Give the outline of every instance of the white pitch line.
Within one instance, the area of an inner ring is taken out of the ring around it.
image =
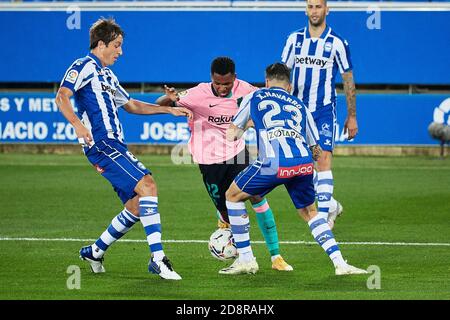
[[[363,245],[386,246],[450,246],[450,243],[424,243],[392,242],[348,242],[344,241],[342,242],[338,242],[338,244],[349,245]],[[0,241],[31,241],[68,242],[93,242],[98,239],[63,238],[42,238],[20,237],[0,237]],[[170,243],[208,243],[208,240],[164,240],[161,242]],[[280,244],[307,245],[313,245],[317,243],[313,241],[279,241]],[[120,242],[137,243],[146,243],[146,240],[125,239],[121,239]],[[252,243],[259,244],[264,244],[264,241],[252,241]]]

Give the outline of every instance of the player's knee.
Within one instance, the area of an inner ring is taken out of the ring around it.
[[[309,211],[307,215],[307,221],[311,220],[312,219],[317,216],[317,210],[311,210],[313,211]]]
[[[239,198],[240,190],[233,183],[228,189],[225,194],[225,197],[227,201],[233,202],[237,202],[241,201],[240,196]]]
[[[133,214],[134,216],[139,217],[139,199],[138,201],[139,196],[137,196],[125,203],[125,206],[126,210]]]
[[[225,193],[225,197],[227,201],[235,202],[234,201],[236,193],[231,189],[233,188],[229,188]]]
[[[302,209],[298,209],[297,211],[300,218],[307,222],[308,221],[310,220],[307,220],[307,210],[304,208],[300,208]]]
[[[250,202],[253,204],[257,204],[261,202],[261,200],[262,202],[264,198],[258,195],[254,195],[256,196],[252,196],[250,199]]]
[[[301,218],[306,222],[308,222],[316,216],[317,216],[317,210],[315,204],[312,204],[304,208],[298,209],[298,213],[300,217]]]
[[[331,169],[331,167],[332,153],[328,151],[323,151],[317,161],[317,170],[320,171],[326,171]]]
[[[157,194],[157,188],[156,183],[152,177],[151,175],[145,175],[138,183],[135,189],[135,192],[140,196],[156,196]]]
[[[315,203],[314,203],[306,207],[307,214],[306,212],[307,220],[305,221],[308,221],[312,219],[317,216],[317,209]]]

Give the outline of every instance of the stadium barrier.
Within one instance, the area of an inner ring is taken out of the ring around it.
[[[340,145],[332,152],[336,156],[422,156],[441,157],[441,151],[439,146],[351,146],[349,147]],[[0,144],[0,154],[10,153],[29,154],[51,154],[64,155],[83,154],[82,150],[78,145],[56,144]],[[129,149],[134,155],[171,155],[175,153],[183,155],[183,163],[190,163],[190,160],[186,160],[185,156],[190,154],[186,145],[179,147],[171,145],[142,145],[130,144]],[[450,148],[448,145],[444,147],[444,158],[450,154]],[[250,153],[254,156],[256,155],[256,150],[255,146],[249,146]]]
[[[348,141],[343,128],[346,114],[345,105],[345,96],[338,94],[338,122],[335,134],[335,140],[340,154],[383,154],[386,146],[391,153],[406,154],[412,150],[421,154],[439,152],[439,143],[430,136],[427,129],[432,121],[450,124],[450,99],[448,95],[432,94],[360,94],[357,96],[359,133],[353,141]],[[3,152],[18,150],[35,149],[35,152],[52,152],[63,153],[72,148],[79,149],[73,127],[66,122],[55,103],[55,95],[47,93],[16,93],[12,94],[0,94],[0,147]],[[131,145],[141,145],[143,149],[151,147],[154,152],[168,153],[174,145],[185,145],[190,136],[186,118],[166,115],[138,116],[120,110],[119,116],[122,122],[126,141]],[[132,94],[132,97],[153,103],[161,94]],[[254,146],[256,141],[254,131],[247,136],[247,142]],[[17,144],[22,145],[38,145],[38,147],[13,147]],[[70,146],[65,150],[58,150],[63,146]],[[438,151],[426,151],[428,147]],[[317,128],[324,131],[331,128]]]
[[[193,2],[189,5],[182,1],[164,2],[16,3],[0,3],[0,29],[9,31],[2,34],[4,43],[9,44],[0,50],[0,61],[9,61],[0,65],[0,83],[59,83],[69,65],[77,58],[88,52],[88,31],[91,24],[101,16],[114,17],[125,30],[124,54],[113,68],[122,83],[196,83],[207,80],[210,62],[215,56],[228,55],[236,61],[238,74],[241,78],[253,83],[262,82],[264,68],[269,64],[279,60],[286,39],[289,33],[305,25],[304,2],[226,1]],[[362,84],[449,85],[450,53],[450,2],[429,3],[361,2],[329,2],[333,12],[327,18],[332,28],[345,37],[350,44],[356,82]],[[217,33],[217,25],[224,26],[225,33]],[[30,57],[30,48],[40,48],[33,51]],[[30,68],[30,58],[33,64]]]
[[[9,31],[3,34],[6,45],[0,52],[0,60],[9,62],[0,64],[0,83],[16,83],[58,83],[69,64],[87,51],[87,32],[91,23],[101,16],[114,16],[126,31],[124,55],[113,68],[123,83],[193,83],[207,81],[210,60],[219,55],[230,55],[236,62],[239,77],[253,83],[261,83],[265,66],[279,59],[287,34],[306,24],[303,1],[194,1],[108,2],[0,3],[0,29]],[[446,55],[450,50],[450,39],[447,34],[450,24],[450,4],[446,2],[330,2],[332,13],[328,18],[330,25],[349,39],[357,84],[449,85],[450,61]],[[389,154],[405,154],[412,150],[418,154],[438,151],[438,143],[427,134],[426,129],[433,118],[433,110],[449,95],[358,95],[358,118],[361,132],[353,142],[346,142],[342,130],[344,110],[339,107],[339,127],[337,131],[337,153],[383,154],[383,150],[389,149]],[[15,148],[40,152],[65,152],[72,148],[79,151],[79,147],[75,144],[73,131],[55,109],[52,94],[6,94],[0,95],[0,151],[7,152]],[[127,139],[137,148],[150,148],[156,152],[168,152],[178,140],[186,138],[187,124],[180,119],[159,117],[149,119],[147,124],[123,114]],[[176,35],[176,45],[169,50],[155,50],[167,39],[167,34]],[[214,30],[218,23],[227,26],[227,34],[218,36]],[[28,109],[30,115],[17,109],[20,102],[23,110]],[[345,106],[344,98],[339,96],[339,106]],[[148,128],[149,139],[145,139],[144,128]],[[38,49],[30,56],[30,47]],[[444,114],[445,122],[448,117],[448,109]],[[151,100],[153,96],[142,96]]]

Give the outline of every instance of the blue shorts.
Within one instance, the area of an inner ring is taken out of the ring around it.
[[[95,143],[86,154],[87,158],[94,166],[99,173],[109,181],[121,200],[124,204],[129,200],[133,198],[137,195],[134,190],[138,182],[147,174],[151,174],[151,172],[128,150],[126,145],[116,140],[106,139]]]
[[[264,196],[278,186],[284,184],[294,205],[298,209],[304,208],[315,202],[315,194],[313,182],[313,164],[310,157],[307,161],[300,161],[296,163],[292,163],[288,165],[278,166],[271,167],[270,163],[263,163],[257,160],[238,175],[234,181],[242,191],[251,195],[255,195]]]
[[[319,133],[320,139],[319,143],[322,149],[326,151],[332,152],[334,148],[337,122],[335,105],[334,103],[321,107],[314,112],[312,114]]]

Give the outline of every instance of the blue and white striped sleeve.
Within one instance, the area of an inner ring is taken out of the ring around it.
[[[125,105],[130,99],[130,97],[127,91],[119,84],[117,88],[117,90],[115,98],[116,103],[118,107]]]
[[[296,37],[295,33],[292,33],[288,38],[282,53],[281,58],[282,62],[291,69],[294,67],[294,60],[295,54],[294,50],[295,38]]]
[[[117,106],[120,107],[126,104],[130,100],[130,96],[126,90],[121,86],[117,77],[112,71],[112,70],[109,69],[109,71],[112,77],[117,90],[115,94],[115,98],[114,99]]]
[[[303,108],[304,112],[305,110],[306,118],[306,141],[307,145],[311,147],[312,146],[318,144],[320,139],[317,127],[316,126],[315,122],[308,108],[304,107]]]
[[[244,96],[241,102],[237,113],[233,118],[233,119],[232,123],[237,127],[244,129],[247,123],[250,118],[250,113],[251,99],[253,98],[254,92],[253,92],[249,94],[245,96]]]
[[[339,70],[341,74],[349,71],[353,68],[351,60],[349,44],[348,44],[347,40],[343,40],[339,39],[339,41],[335,41],[336,43],[335,63],[337,63]]]
[[[67,70],[61,82],[60,87],[64,87],[69,89],[73,92],[77,91],[83,87],[92,80],[94,74],[94,70],[93,70],[91,65],[80,60],[76,60]]]

